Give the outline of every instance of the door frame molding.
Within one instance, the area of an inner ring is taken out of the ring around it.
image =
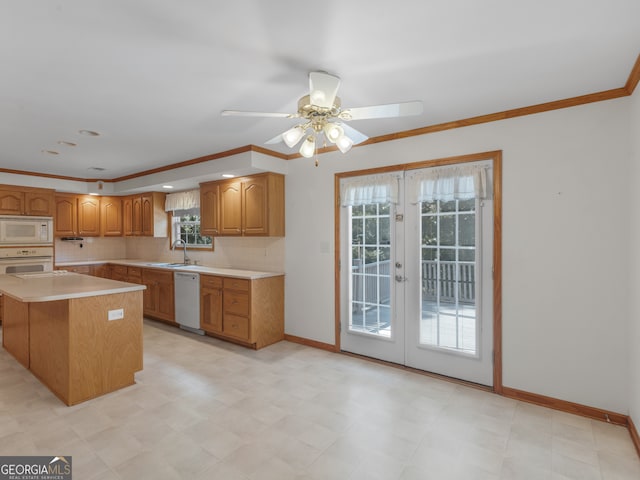
[[[335,314],[335,351],[341,351],[340,339],[341,327],[341,312],[340,263],[341,259],[340,202],[340,180],[344,178],[389,172],[402,171],[488,160],[492,160],[493,174],[494,218],[493,229],[493,392],[503,394],[502,371],[502,234],[502,150],[471,154],[393,165],[361,170],[336,173],[334,177],[334,254]]]

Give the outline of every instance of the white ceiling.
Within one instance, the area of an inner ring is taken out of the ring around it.
[[[316,3],[287,0],[183,0],[24,0],[0,2],[0,168],[84,178],[111,179],[250,144],[261,145],[296,122],[289,119],[220,117],[221,109],[295,112],[297,99],[308,92],[308,71],[321,69],[340,76],[343,108],[422,99],[425,112],[420,116],[395,119],[353,121],[351,125],[371,137],[615,88],[624,86],[640,50],[640,0],[540,0],[534,1],[492,0],[326,0]],[[102,135],[92,138],[78,134],[79,129],[97,130]],[[59,146],[58,141],[76,142],[78,147]],[[41,153],[43,149],[59,150],[58,156]],[[271,149],[292,153],[283,145]]]

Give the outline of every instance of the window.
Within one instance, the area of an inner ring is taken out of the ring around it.
[[[349,325],[350,331],[367,333],[387,337],[391,337],[391,286],[390,282],[391,270],[390,218],[391,204],[387,202],[361,205],[350,207],[351,245],[352,304]]]
[[[172,212],[171,225],[171,244],[180,239],[184,241],[188,248],[193,248],[212,249],[213,243],[211,237],[203,236],[200,235],[200,215],[199,209],[193,209],[189,211],[181,211],[177,210]]]

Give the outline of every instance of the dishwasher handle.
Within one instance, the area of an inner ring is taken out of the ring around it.
[[[175,272],[174,273],[174,278],[182,278],[195,280],[199,279],[199,275],[200,274],[196,273]]]

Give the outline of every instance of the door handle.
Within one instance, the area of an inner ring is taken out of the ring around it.
[[[403,282],[407,280],[407,277],[403,277],[402,275],[396,275],[395,278],[396,282]]]

